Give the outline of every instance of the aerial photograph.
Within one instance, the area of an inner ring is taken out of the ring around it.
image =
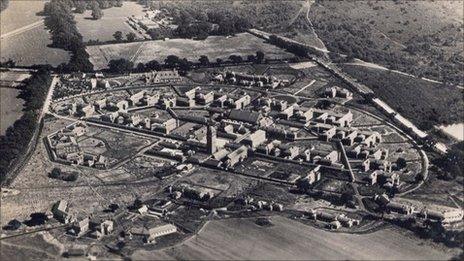
[[[0,0],[0,261],[59,260],[464,260],[464,0]]]

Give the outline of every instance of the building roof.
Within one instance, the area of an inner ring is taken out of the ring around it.
[[[177,230],[177,227],[171,224],[165,224],[167,225],[163,225],[150,228],[146,229],[147,230],[143,233],[145,234],[145,233],[149,235],[154,235],[160,233],[162,234],[172,230]]]
[[[260,113],[256,112],[249,111],[245,110],[231,110],[231,112],[229,114],[229,118],[234,120],[246,122],[250,123],[257,124],[258,122],[261,118],[262,117]]]

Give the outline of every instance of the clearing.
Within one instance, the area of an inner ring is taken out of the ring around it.
[[[121,31],[125,39],[127,33],[134,32],[134,30],[125,22],[129,16],[140,16],[144,14],[143,10],[143,6],[135,2],[124,2],[122,7],[114,7],[103,10],[104,16],[98,20],[93,20],[91,16],[91,10],[87,10],[82,14],[75,13],[75,19],[77,27],[85,42],[91,40],[107,41],[114,40],[113,34],[117,31]]]

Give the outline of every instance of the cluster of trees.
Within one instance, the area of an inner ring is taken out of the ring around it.
[[[121,59],[111,60],[108,65],[109,69],[107,70],[112,73],[121,73],[133,71],[138,72],[146,72],[156,70],[160,70],[164,68],[177,68],[182,71],[186,71],[190,70],[194,66],[211,66],[219,66],[225,62],[234,63],[250,62],[257,63],[263,63],[265,60],[265,54],[261,51],[257,51],[255,55],[248,55],[245,61],[242,56],[236,55],[230,55],[228,60],[224,61],[219,58],[214,61],[210,61],[209,57],[205,55],[200,56],[197,62],[192,62],[185,58],[180,58],[175,55],[168,55],[164,61],[164,63],[161,63],[155,60],[150,61],[146,63],[140,63],[134,68],[134,63],[125,59]]]
[[[170,15],[174,18],[174,23],[180,26],[174,32],[176,37],[194,38],[201,39],[211,35],[232,35],[238,33],[243,32],[252,27],[261,28],[264,30],[281,30],[287,28],[290,21],[295,13],[298,13],[301,7],[301,3],[297,1],[242,1],[238,3],[231,1],[196,1],[194,5],[187,1],[153,1],[150,3],[146,0],[140,0],[138,1],[152,8],[167,10]],[[163,34],[163,30],[157,32]],[[153,35],[159,38],[163,37]]]
[[[174,15],[174,20],[178,27],[175,32],[178,37],[204,39],[210,35],[231,35],[245,31],[251,28],[251,23],[246,19],[228,10],[220,10],[212,9],[205,12],[192,13],[182,10]]]
[[[120,31],[116,31],[113,35],[113,36],[117,43],[118,42],[123,42],[124,40],[123,33]],[[135,33],[131,32],[127,34],[126,35],[126,41],[129,42],[133,42],[136,38],[136,37]]]
[[[75,171],[69,172],[64,172],[59,168],[55,168],[49,173],[49,177],[55,179],[57,179],[65,181],[75,181],[78,179],[79,173]]]
[[[0,181],[3,183],[14,159],[16,159],[24,154],[27,148],[29,142],[33,135],[37,125],[37,118],[41,110],[51,82],[51,79],[49,71],[41,69],[34,73],[30,78],[26,80],[24,86],[21,90],[19,97],[25,100],[23,116],[7,129],[5,135],[0,136]]]
[[[91,14],[93,19],[98,20],[96,19],[100,19],[103,17],[103,13],[102,9],[105,9],[113,7],[122,7],[123,3],[123,0],[95,0],[91,1],[81,0],[73,0],[75,8],[74,11],[77,13],[83,13],[87,10],[91,10],[92,12]]]
[[[8,7],[9,3],[9,0],[0,0],[0,12],[4,10]]]
[[[0,67],[11,68],[16,66],[16,62],[14,60],[10,59],[8,59],[8,60],[4,62],[0,62]]]
[[[53,46],[59,48],[72,52],[71,58],[68,64],[62,64],[58,66],[57,70],[61,72],[76,71],[93,71],[93,66],[89,60],[89,56],[85,49],[85,45],[83,43],[83,39],[76,26],[72,12],[72,8],[74,7],[74,2],[70,0],[53,0],[45,4],[44,11],[44,15],[46,15],[45,24],[50,31]]]
[[[444,156],[438,158],[433,161],[435,165],[439,167],[443,171],[440,175],[440,177],[449,180],[455,179],[457,177],[464,177],[464,141],[461,141],[450,148]]]

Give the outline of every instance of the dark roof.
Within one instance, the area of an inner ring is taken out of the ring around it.
[[[234,120],[251,123],[255,124],[259,123],[258,122],[261,118],[261,114],[257,112],[255,112],[244,110],[231,110],[231,111],[229,114],[229,118]]]

